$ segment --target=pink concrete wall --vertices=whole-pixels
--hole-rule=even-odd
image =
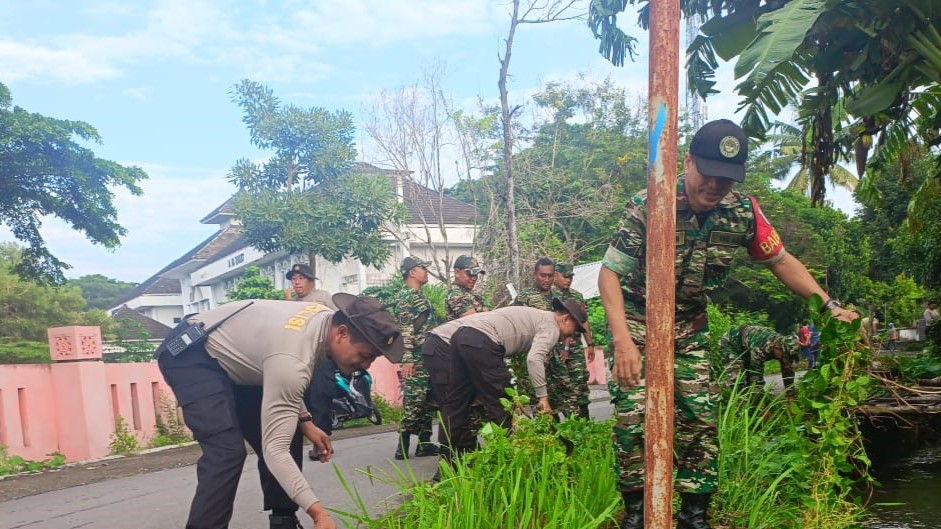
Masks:
[[[121,364],[106,364],[106,382],[108,389],[108,401],[111,416],[119,415],[123,417],[128,430],[134,433],[143,446],[156,434],[157,416],[163,414],[161,399],[175,401],[172,391],[164,381],[156,363],[123,363]]]
[[[34,460],[43,459],[58,448],[58,421],[53,384],[50,365],[2,365],[0,369],[0,443],[7,447],[8,454],[17,455]]]
[[[368,370],[373,380],[373,393],[378,394],[387,402],[402,406],[402,398],[398,376],[398,364],[393,364],[384,357],[380,357],[372,363]]]

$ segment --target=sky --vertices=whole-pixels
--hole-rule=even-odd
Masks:
[[[443,89],[449,98],[472,111],[478,99],[497,101],[498,58],[509,24],[510,4],[501,0],[347,0],[341,1],[255,0],[142,0],[128,1],[0,0],[0,81],[11,91],[14,105],[51,117],[84,121],[97,128],[103,142],[92,147],[99,157],[143,168],[149,175],[140,198],[116,189],[117,221],[129,231],[117,250],[98,247],[57,219],[45,219],[42,233],[52,253],[72,266],[66,277],[100,274],[124,281],[141,282],[215,232],[217,226],[200,224],[201,219],[236,191],[225,176],[238,159],[264,160],[268,155],[252,146],[238,106],[231,99],[231,88],[243,78],[268,86],[285,104],[351,111],[358,126],[357,141],[362,161],[380,164],[361,125],[380,93],[414,83],[433,63],[444,65]],[[629,32],[639,38],[637,60],[618,69],[603,59],[584,20],[522,26],[517,31],[510,67],[510,103],[526,104],[545,82],[611,78],[634,95],[646,96],[648,49],[646,34],[637,27]],[[717,88],[724,93],[707,101],[709,118],[736,118],[731,69],[728,64],[719,70]],[[837,206],[849,213],[855,208],[847,194],[829,192]],[[0,225],[0,242],[15,240],[8,231]]]

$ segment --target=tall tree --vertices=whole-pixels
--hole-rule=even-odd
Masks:
[[[825,179],[836,160],[844,156],[847,149],[853,149],[863,190],[872,190],[862,172],[866,167],[904,164],[917,146],[938,146],[941,138],[936,132],[941,122],[941,0],[777,0],[761,2],[681,0],[684,15],[705,17],[701,35],[688,45],[687,83],[703,96],[715,92],[714,75],[718,59],[735,60],[736,92],[742,97],[743,125],[753,137],[764,138],[774,116],[793,101],[799,102],[798,122],[809,134],[810,155],[804,160],[811,177],[812,201],[821,204],[825,194]],[[649,0],[600,0],[593,2],[588,19],[606,57],[623,62],[626,46],[633,44],[617,26],[617,16],[630,5],[639,5],[640,26],[647,27]],[[926,185],[917,192],[912,203],[938,199],[938,185]],[[833,120],[832,108],[844,103],[849,118]],[[842,129],[849,129],[852,142],[838,141]]]
[[[13,271],[23,277],[46,283],[61,284],[65,279],[63,271],[71,267],[57,258],[49,251],[40,230],[45,217],[52,216],[62,219],[94,243],[109,248],[116,248],[127,230],[118,223],[118,213],[114,204],[114,188],[124,188],[135,196],[143,194],[138,183],[148,176],[139,167],[126,167],[112,161],[99,158],[83,142],[101,144],[101,139],[95,128],[84,122],[57,119],[30,112],[12,104],[12,97],[7,87],[0,82],[0,223],[9,227],[16,239],[28,245]]]
[[[12,243],[0,243],[0,342],[25,340],[43,342],[47,341],[47,328],[52,327],[72,325],[100,325],[108,318],[102,310],[95,310],[85,313],[81,312],[86,303],[79,288],[72,286],[52,286],[29,279],[25,279],[13,273],[28,253],[21,247]],[[109,330],[103,327],[103,332]]]
[[[387,260],[392,251],[382,236],[388,225],[401,223],[405,217],[404,207],[398,202],[387,177],[381,174],[360,174],[353,170],[356,152],[353,142],[354,127],[349,112],[328,110],[316,107],[307,109],[282,104],[269,88],[249,80],[243,80],[232,89],[232,99],[243,109],[243,122],[248,126],[252,143],[260,148],[273,151],[272,158],[261,164],[244,159],[238,161],[228,176],[239,189],[235,199],[235,212],[242,222],[247,239],[252,246],[264,252],[284,251],[309,254],[311,268],[315,270],[318,255],[335,264],[350,255],[366,265],[380,266]]]
[[[513,162],[513,153],[514,143],[512,121],[519,107],[510,108],[507,82],[515,37],[517,29],[521,24],[536,24],[575,19],[585,15],[577,9],[578,0],[526,0],[521,12],[521,0],[512,0],[512,6],[510,22],[503,53],[498,57],[500,65],[498,83],[500,99],[503,139],[503,168],[506,190],[505,204],[509,236],[508,243],[510,266],[510,279],[517,285],[521,284],[521,268],[515,197],[515,186]]]
[[[126,293],[138,286],[138,283],[126,282],[121,281],[98,274],[81,276],[80,278],[66,281],[68,286],[76,286],[80,288],[82,295],[87,302],[86,309],[92,308],[105,310],[114,306],[114,302]]]
[[[364,128],[386,163],[400,174],[404,185],[403,192],[416,207],[412,210],[422,228],[422,232],[411,234],[430,248],[432,265],[431,272],[446,285],[450,285],[452,257],[444,218],[447,187],[453,183],[454,167],[448,167],[448,159],[454,159],[458,167],[471,167],[479,164],[478,156],[473,150],[459,148],[461,131],[459,122],[461,115],[441,89],[445,74],[444,64],[434,63],[423,70],[420,80],[391,91],[382,91],[368,115]],[[458,178],[469,177],[469,171],[459,171]],[[444,244],[431,244],[435,240]],[[432,191],[425,193],[423,187]]]

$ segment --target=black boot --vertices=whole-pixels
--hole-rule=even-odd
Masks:
[[[712,494],[681,493],[682,500],[681,509],[678,515],[677,529],[711,529],[707,517],[707,512]]]
[[[415,457],[422,457],[435,456],[440,455],[439,446],[431,441],[431,431],[419,433],[418,442],[415,452]]]
[[[644,490],[636,490],[638,491],[621,492],[625,510],[625,514],[619,529],[644,529]]]
[[[294,513],[290,514],[279,515],[273,514],[269,515],[270,529],[303,529]]]
[[[590,419],[589,407],[586,403],[585,405],[580,405],[579,408],[579,417],[586,419]]]
[[[397,460],[404,460],[407,456],[409,450],[410,440],[410,433],[402,431],[399,434],[397,441],[397,446],[393,457]]]

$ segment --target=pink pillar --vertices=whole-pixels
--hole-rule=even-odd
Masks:
[[[58,441],[59,451],[72,461],[100,458],[108,454],[111,434],[114,429],[114,419],[111,402],[109,398],[105,364],[101,361],[102,353],[100,328],[87,326],[48,328],[51,357],[54,363],[51,367],[51,376],[57,419]]]

